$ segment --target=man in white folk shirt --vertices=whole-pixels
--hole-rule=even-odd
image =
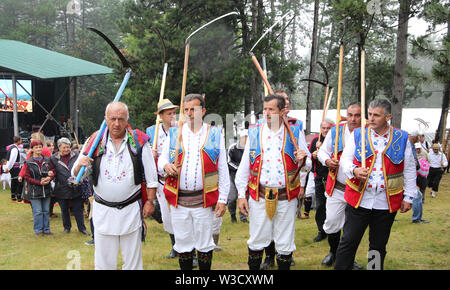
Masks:
[[[19,145],[22,144],[22,139],[18,136],[13,136],[13,143],[8,149],[6,157],[7,163],[4,170],[5,173],[11,173],[11,188],[10,186],[11,194],[11,201],[15,201],[22,202],[22,184],[19,180],[19,173],[21,169],[21,162]]]
[[[411,207],[417,191],[416,184],[416,170],[414,158],[407,132],[390,126],[388,122],[391,118],[391,105],[388,100],[376,99],[369,104],[368,113],[368,126],[366,132],[365,154],[366,168],[362,168],[361,149],[361,128],[354,129],[350,137],[345,143],[345,147],[340,160],[341,165],[340,169],[348,176],[344,197],[348,204],[345,209],[345,221],[336,256],[335,269],[340,270],[345,269],[352,270],[357,249],[367,227],[369,225],[369,256],[368,268],[377,269],[383,269],[386,252],[386,247],[394,219],[398,210],[402,213],[407,212]]]
[[[204,97],[198,94],[190,94],[185,96],[183,113],[187,119],[181,130],[181,144],[177,145],[178,127],[172,127],[169,131],[169,137],[158,160],[158,169],[161,175],[164,171],[168,176],[165,183],[164,192],[167,200],[170,205],[170,210],[175,239],[174,249],[178,253],[180,270],[191,270],[195,250],[197,250],[199,270],[209,270],[211,267],[213,251],[215,246],[213,239],[213,222],[215,218],[222,217],[226,210],[226,206],[229,189],[229,176],[223,132],[219,128],[203,123],[203,117],[206,112]],[[179,172],[174,162],[178,155],[178,164],[182,166]],[[178,147],[178,154],[174,153]]]
[[[158,110],[154,113],[159,115],[160,121],[158,131],[156,129],[156,125],[151,126],[146,129],[146,133],[150,138],[149,142],[153,148],[154,143],[156,146],[156,150],[152,150],[155,157],[156,162],[161,154],[164,145],[168,140],[169,129],[176,124],[176,110],[179,106],[173,105],[171,101],[167,99],[163,99],[158,104]],[[166,258],[176,258],[176,253],[173,248],[175,240],[169,208],[168,204],[163,191],[164,184],[166,176],[158,175],[158,187],[156,195],[160,208],[164,230],[169,233],[172,245],[171,253]],[[155,138],[156,131],[158,135],[156,139]]]
[[[113,270],[117,268],[117,259],[119,247],[124,263],[121,269],[128,270],[143,269],[142,252],[141,242],[145,234],[145,225],[143,218],[149,216],[154,210],[154,203],[156,199],[157,177],[156,167],[152,152],[151,146],[148,141],[148,136],[139,130],[132,130],[128,124],[129,115],[127,106],[120,102],[112,102],[106,106],[105,117],[107,128],[93,154],[93,159],[86,156],[93,144],[97,131],[87,140],[72,170],[72,176],[76,177],[81,167],[92,165],[92,174],[94,193],[93,213],[92,215],[95,235],[95,269],[106,269]],[[147,184],[146,193],[141,191],[141,185],[144,180]],[[145,193],[148,198],[144,205],[141,204]]]
[[[248,262],[249,270],[259,270],[264,249],[274,240],[277,252],[277,262],[279,270],[290,269],[293,251],[295,251],[295,229],[296,213],[300,191],[300,187],[304,185],[305,180],[300,180],[299,176],[291,183],[292,178],[298,167],[303,166],[309,169],[311,165],[310,156],[302,130],[298,124],[289,124],[296,140],[292,141],[282,121],[282,116],[286,116],[285,101],[281,95],[267,95],[264,100],[264,117],[267,121],[250,127],[248,131],[249,136],[245,147],[242,159],[237,172],[235,182],[238,192],[238,205],[241,212],[250,217],[249,224],[250,238],[247,242],[249,251]],[[293,142],[297,142],[299,149],[296,153]],[[250,196],[249,201],[246,200],[247,185]],[[270,205],[277,199],[276,208]],[[269,206],[266,213],[266,202]]]
[[[323,225],[323,229],[327,235],[330,248],[330,252],[322,261],[322,265],[330,266],[334,263],[342,229],[344,225],[345,217],[345,208],[347,204],[344,197],[345,187],[347,177],[341,167],[340,158],[345,146],[345,142],[350,139],[351,135],[355,128],[360,127],[361,123],[361,105],[357,102],[353,102],[347,108],[346,123],[339,124],[339,129],[338,156],[334,159],[335,149],[336,132],[337,126],[333,126],[325,138],[322,145],[319,150],[317,155],[320,162],[329,168],[325,191],[325,195],[327,199],[326,204],[326,218]],[[362,267],[355,262],[354,268],[360,269]]]
[[[430,168],[428,178],[427,176],[428,181],[428,185],[431,189],[430,193],[433,198],[435,198],[437,193],[439,189],[439,185],[444,169],[448,166],[448,162],[445,154],[440,151],[441,147],[437,142],[431,145],[431,150],[428,154],[430,162]]]

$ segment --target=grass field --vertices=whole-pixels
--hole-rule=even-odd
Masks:
[[[70,234],[63,234],[60,208],[56,205],[54,212],[59,216],[50,220],[51,230],[54,236],[34,236],[31,209],[30,205],[10,202],[10,192],[0,190],[0,270],[28,269],[67,269],[78,264],[82,270],[94,269],[94,246],[88,246],[83,243],[91,238],[83,235],[76,230],[76,222],[72,216],[72,230]],[[398,213],[391,232],[384,269],[395,270],[421,270],[450,269],[450,241],[449,237],[450,217],[450,174],[445,174],[441,182],[440,192],[436,198],[431,198],[427,189],[423,218],[432,223],[426,224],[411,224],[412,211],[402,214]],[[248,224],[242,223],[231,224],[228,211],[224,216],[219,243],[223,251],[214,253],[212,269],[231,270],[247,269],[247,254]],[[291,269],[304,270],[318,270],[331,269],[321,265],[322,260],[329,251],[327,240],[317,243],[312,241],[317,233],[313,210],[309,220],[296,220],[296,245],[297,249],[294,253],[295,265]],[[161,225],[152,220],[146,220],[149,232],[143,247],[144,269],[153,270],[179,269],[177,259],[166,259],[171,247],[169,237]],[[368,237],[367,231],[358,250],[356,260],[365,267],[367,263]],[[122,263],[119,255],[118,269]],[[87,229],[90,225],[86,219]]]

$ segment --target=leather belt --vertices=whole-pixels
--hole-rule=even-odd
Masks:
[[[288,198],[286,188],[272,188],[278,191],[278,200],[280,201],[284,200],[288,200]],[[266,187],[262,185],[259,185],[259,193],[264,195],[265,197],[266,189],[267,188],[271,189],[269,188],[271,187]]]
[[[121,202],[110,202],[106,201],[94,193],[94,200],[98,203],[102,204],[109,207],[113,207],[119,209],[121,209],[141,199],[142,197],[141,191],[139,188],[139,190],[126,200],[125,200]]]
[[[158,175],[158,182],[162,185],[164,185],[167,178],[167,176],[165,177]]]

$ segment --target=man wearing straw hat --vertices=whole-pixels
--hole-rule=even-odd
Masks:
[[[301,185],[304,185],[304,180],[300,181],[299,177],[291,181],[299,166],[311,167],[311,162],[305,141],[299,125],[295,124],[289,125],[295,140],[291,140],[288,130],[283,124],[282,118],[286,116],[285,101],[281,95],[267,95],[264,100],[264,117],[266,121],[250,127],[248,131],[249,136],[244,151],[242,159],[237,172],[235,182],[238,192],[238,205],[242,213],[250,216],[249,224],[250,238],[247,242],[249,251],[248,262],[250,270],[259,270],[264,250],[273,240],[276,245],[278,270],[290,269],[292,258],[292,252],[296,249],[294,240],[295,236],[295,224],[298,199]],[[249,202],[246,199],[247,186],[250,195]],[[293,142],[297,142],[299,150],[295,151]]]
[[[157,159],[161,155],[163,146],[167,140],[170,127],[176,125],[176,110],[178,106],[172,104],[171,100],[163,99],[158,102],[158,110],[154,113],[159,116],[156,125],[151,126],[146,129],[146,133],[150,138],[149,142],[153,149],[153,154],[157,163]],[[173,250],[173,246],[175,243],[175,239],[168,204],[163,191],[164,184],[166,177],[164,173],[164,176],[158,174],[158,187],[156,195],[160,207],[164,230],[169,233],[172,244],[172,249],[167,258],[175,258],[177,253]]]
[[[440,151],[441,147],[438,143],[434,143],[431,147],[432,150],[429,153],[430,165],[430,169],[428,177],[428,185],[431,189],[430,193],[433,198],[435,198],[437,193],[439,189],[439,185],[444,169],[448,166],[448,162],[445,154]]]
[[[168,175],[164,187],[164,193],[170,206],[171,219],[175,237],[175,243],[174,248],[179,257],[179,263],[181,270],[191,270],[193,266],[193,257],[196,250],[198,255],[198,265],[200,270],[210,270],[215,246],[213,239],[213,225],[214,217],[221,217],[225,213],[229,187],[229,173],[227,163],[224,136],[220,129],[203,122],[203,117],[206,112],[204,97],[199,94],[187,94],[183,101],[183,112],[187,121],[180,127],[172,127],[169,131],[168,141],[163,145],[163,149],[158,161],[158,169],[160,173],[164,172]],[[180,138],[178,140],[178,130],[181,130]],[[180,169],[174,163],[181,164]]]
[[[365,132],[365,145],[363,149],[361,143],[362,137],[361,128],[356,128],[345,142],[345,146],[340,161],[341,165],[340,169],[346,174],[347,178],[344,197],[347,203],[345,210],[345,221],[343,229],[343,234],[340,240],[336,255],[335,269],[342,270],[349,270],[353,268],[357,249],[367,227],[369,227],[369,240],[368,269],[383,269],[384,260],[386,255],[386,247],[394,219],[398,210],[402,213],[410,210],[417,191],[416,186],[416,167],[411,145],[408,139],[408,133],[388,125],[391,118],[391,105],[389,101],[382,99],[376,99],[369,104],[368,113],[368,126]],[[364,160],[366,165],[361,168]],[[366,154],[360,154],[364,150]]]

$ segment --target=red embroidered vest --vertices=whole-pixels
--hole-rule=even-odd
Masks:
[[[403,175],[405,150],[408,139],[408,133],[402,130],[390,127],[390,137],[385,149],[382,153],[382,167],[385,185],[386,197],[390,213],[395,212],[400,208],[403,197],[403,193],[404,179]],[[347,184],[345,194],[345,200],[352,206],[356,208],[360,206],[369,178],[363,183],[355,177],[351,179],[347,179]],[[369,170],[369,177],[372,172],[376,156],[368,129],[366,132],[366,166]],[[356,146],[353,163],[360,167],[361,165],[361,129],[357,128],[354,132]]]
[[[220,149],[220,130],[216,127],[208,125],[206,140],[201,149],[202,174],[203,186],[203,207],[205,208],[210,207],[216,204],[219,196],[218,185],[218,161]],[[169,176],[166,180],[163,191],[164,191],[168,203],[175,207],[178,207],[178,194],[180,183],[179,175],[175,177]],[[178,127],[172,127],[169,131],[170,144],[169,157],[169,161],[173,162],[175,158]],[[184,156],[184,147],[182,141],[179,150],[178,163],[182,164]]]
[[[250,148],[249,155],[250,153],[250,173],[248,185],[249,194],[254,200],[259,201],[259,190],[260,178],[263,156],[263,152],[261,144],[263,123],[253,126],[249,127],[248,132],[249,136]],[[284,128],[284,136],[282,154],[282,159],[284,167],[286,189],[288,198],[289,201],[297,197],[300,190],[300,180],[298,175],[293,183],[290,182],[297,169],[298,164],[295,160],[294,152],[295,148],[291,140],[286,128]],[[300,134],[301,126],[298,124],[289,124],[293,133],[295,138],[298,140]]]
[[[335,169],[336,170],[329,169],[329,173],[327,179],[326,188],[325,190],[327,194],[331,197],[333,193],[339,168]],[[341,124],[339,127],[339,136],[338,153],[337,160],[340,160],[344,147],[345,142],[344,141],[345,132],[346,124]],[[329,134],[331,134],[332,142],[332,152],[331,159],[335,158],[334,157],[335,148],[336,126],[333,126],[330,131]]]

